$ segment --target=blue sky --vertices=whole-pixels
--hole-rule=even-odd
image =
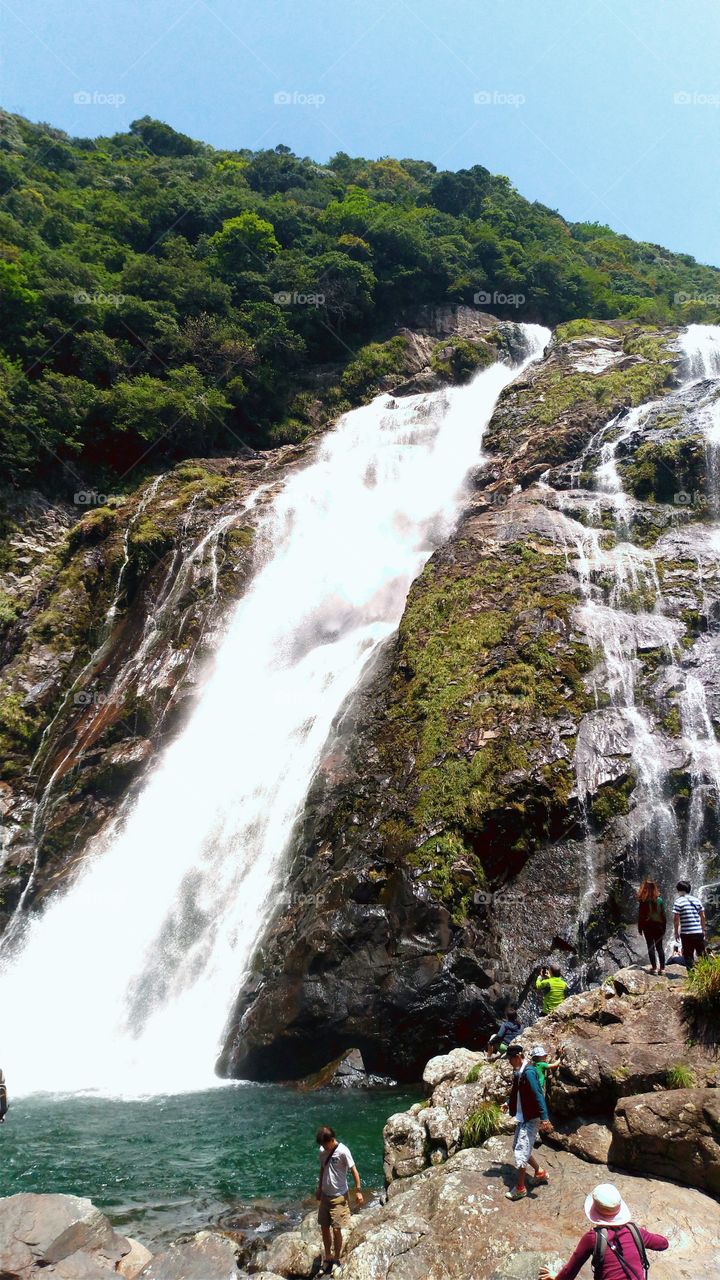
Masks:
[[[384,155],[427,159],[444,169],[480,164],[508,176],[523,194],[556,208],[570,219],[602,221],[636,238],[658,242],[719,266],[720,4],[715,0],[387,0],[0,0],[0,100],[4,107],[83,136],[124,130],[131,120],[147,113],[215,146],[263,148],[282,142],[322,162],[338,150],[372,158]]]

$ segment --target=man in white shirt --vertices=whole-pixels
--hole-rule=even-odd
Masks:
[[[351,1218],[348,1197],[348,1170],[352,1175],[355,1186],[356,1205],[361,1206],[364,1202],[359,1175],[351,1153],[347,1146],[338,1142],[332,1128],[324,1126],[317,1131],[316,1140],[319,1146],[320,1173],[316,1195],[319,1205],[318,1220],[322,1232],[324,1256],[321,1274],[331,1274],[334,1267],[339,1266],[342,1249],[342,1229],[349,1227]]]
[[[676,886],[678,894],[673,906],[674,935],[676,941],[680,941],[683,955],[688,969],[692,968],[695,956],[703,956],[706,950],[705,942],[706,917],[701,900],[691,895],[691,886],[689,882],[682,880]]]

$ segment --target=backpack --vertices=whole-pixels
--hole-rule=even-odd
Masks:
[[[619,1240],[615,1242],[608,1242],[608,1232],[606,1227],[595,1228],[596,1238],[592,1258],[592,1265],[594,1280],[602,1280],[604,1268],[604,1259],[606,1250],[609,1246],[630,1280],[647,1280],[649,1269],[649,1262],[645,1246],[637,1226],[630,1222],[626,1224],[632,1236],[641,1259],[643,1270],[643,1277],[638,1276],[630,1267],[623,1257]]]
[[[4,1076],[2,1070],[0,1070],[0,1123],[4,1122],[5,1116],[9,1108],[8,1096]]]
[[[666,926],[666,916],[664,904],[662,898],[659,897],[653,901],[648,901],[647,906],[647,919],[648,923],[656,924]]]

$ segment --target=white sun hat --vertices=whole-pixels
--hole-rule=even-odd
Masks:
[[[544,1058],[546,1054],[545,1048],[541,1044],[537,1044],[532,1047],[531,1052],[531,1057],[535,1058],[536,1057]]]
[[[586,1198],[584,1208],[588,1220],[595,1226],[619,1226],[626,1225],[631,1219],[631,1214],[628,1207],[617,1188],[611,1184],[599,1184]]]

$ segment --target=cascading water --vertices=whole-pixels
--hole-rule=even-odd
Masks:
[[[720,746],[714,733],[704,682],[693,672],[681,643],[687,631],[683,620],[669,615],[656,561],[663,558],[662,538],[658,547],[648,550],[631,542],[636,502],[625,491],[617,458],[635,435],[642,441],[644,428],[660,405],[649,402],[611,419],[591,440],[571,472],[571,489],[554,493],[559,532],[582,591],[583,603],[576,612],[576,621],[600,659],[590,678],[598,707],[610,705],[601,734],[612,737],[620,757],[629,758],[635,778],[633,806],[640,867],[661,881],[668,895],[679,872],[690,875],[696,885],[705,878],[706,858],[703,843],[709,806],[720,810]],[[684,358],[684,378],[679,391],[662,403],[663,408],[673,400],[687,413],[692,430],[705,439],[707,462],[706,500],[714,522],[691,525],[677,556],[696,557],[701,599],[704,595],[703,584],[720,570],[720,326],[692,325],[683,333],[679,345]],[[665,690],[675,694],[680,736],[675,744],[658,732],[655,717],[636,686],[643,671],[642,652],[664,654]],[[577,789],[582,804],[596,790],[601,757],[596,750],[591,716],[579,734],[576,752]],[[681,766],[684,754],[690,780],[690,796],[683,840],[667,782],[672,768]],[[712,620],[712,597],[702,609],[709,643],[718,619]],[[617,541],[610,547],[602,542],[609,515]],[[578,488],[581,476],[591,472],[592,493]],[[591,899],[596,872],[589,867],[587,897]],[[586,524],[567,513],[582,510]],[[682,501],[696,501],[697,495],[682,495]]]
[[[284,852],[334,718],[377,650],[398,625],[410,583],[458,518],[465,476],[478,461],[482,434],[499,394],[518,370],[500,363],[479,374],[469,386],[393,402],[387,395],[347,415],[320,443],[313,463],[290,478],[258,532],[262,560],[253,582],[235,612],[196,710],[184,731],[159,761],[138,798],[88,854],[75,884],[28,924],[21,944],[5,963],[0,990],[3,1012],[3,1067],[23,1093],[41,1089],[139,1094],[208,1087],[228,1014],[281,882]],[[540,356],[550,334],[539,326],[522,326],[529,360]]]

